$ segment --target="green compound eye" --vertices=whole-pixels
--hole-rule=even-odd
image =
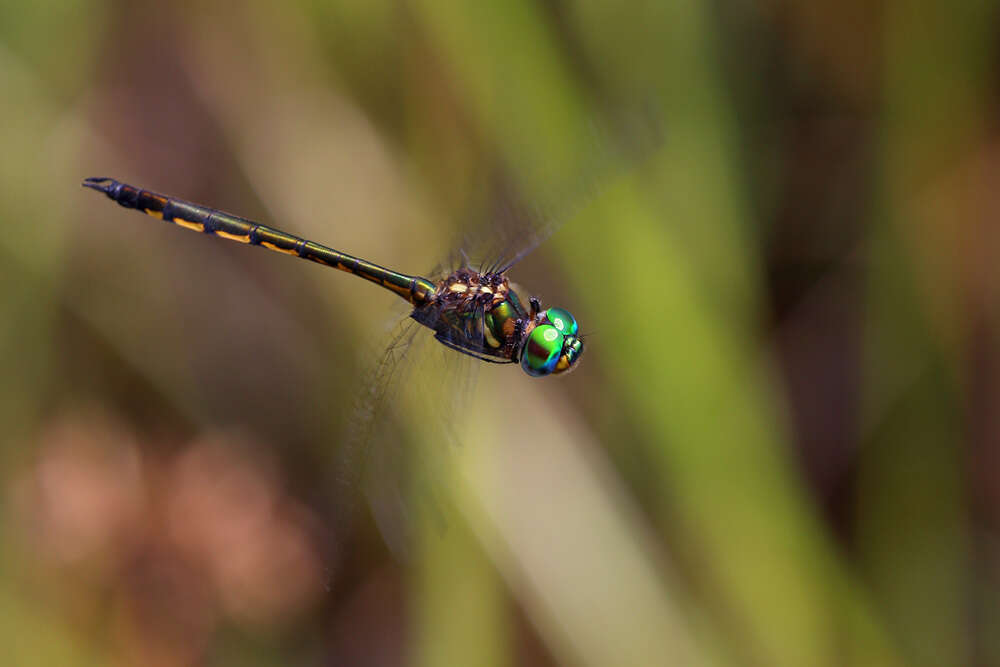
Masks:
[[[531,332],[523,347],[521,362],[523,370],[531,376],[538,377],[550,374],[555,370],[561,356],[564,340],[563,334],[554,326],[546,324],[542,324],[535,327]]]
[[[564,336],[564,346],[560,357],[552,374],[558,374],[566,372],[573,369],[583,352],[583,342],[578,338],[571,336]]]
[[[578,329],[577,322],[569,312],[560,308],[550,308],[545,311],[544,322],[553,326],[561,332],[565,336],[576,336]]]

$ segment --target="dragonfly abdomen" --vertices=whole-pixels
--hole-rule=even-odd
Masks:
[[[151,216],[188,229],[302,258],[362,277],[383,287],[407,300],[415,306],[425,303],[432,297],[436,288],[434,283],[424,278],[396,272],[359,258],[256,222],[215,209],[142,189],[108,178],[87,178],[82,185],[105,193],[108,197],[124,207],[138,210]]]

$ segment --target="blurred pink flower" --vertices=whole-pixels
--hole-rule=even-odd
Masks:
[[[14,504],[16,516],[40,555],[47,560],[72,563],[117,546],[134,536],[146,507],[146,501],[141,462],[134,436],[122,425],[108,418],[91,416],[63,419],[50,424],[39,436],[36,462],[33,469],[21,475],[14,483]]]
[[[274,466],[258,457],[249,454],[249,448],[230,437],[212,436],[195,442],[174,464],[165,487],[165,509],[168,534],[182,550],[199,558],[205,565],[212,578],[222,607],[234,618],[257,624],[273,624],[308,607],[323,594],[325,564],[317,549],[315,536],[319,523],[303,505],[283,493]]]

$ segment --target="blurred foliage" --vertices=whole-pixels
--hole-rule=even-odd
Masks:
[[[993,182],[998,172],[995,11],[991,3],[783,3],[448,1],[95,3],[2,1],[0,5],[0,362],[0,638],[9,664],[272,665],[507,664],[1000,665],[1000,410],[1000,238]],[[365,372],[380,353],[393,297],[343,274],[157,225],[78,188],[89,175],[116,178],[250,217],[406,272],[426,273],[461,239],[491,234],[517,209],[551,213],[566,224],[510,273],[526,293],[572,310],[588,336],[581,368],[565,379],[531,380],[512,367],[483,367],[460,401],[430,405],[459,375],[437,369],[447,350],[425,351],[377,424],[373,461],[390,472],[388,489],[343,485],[346,439]]]

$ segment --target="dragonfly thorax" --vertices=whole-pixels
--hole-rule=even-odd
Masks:
[[[487,311],[506,300],[510,290],[507,278],[502,274],[480,273],[468,268],[460,268],[439,282],[434,299],[443,307],[454,310],[460,313],[475,312],[479,310]]]

